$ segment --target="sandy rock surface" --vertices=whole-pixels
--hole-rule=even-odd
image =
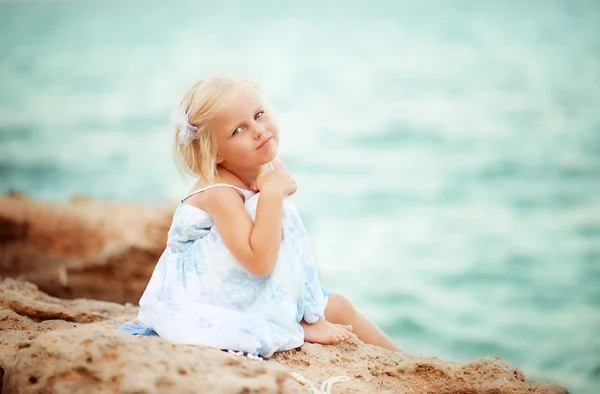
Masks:
[[[334,383],[332,393],[495,393],[567,393],[566,389],[541,382],[530,383],[520,370],[496,357],[479,358],[464,364],[388,351],[362,343],[356,338],[335,346],[307,344],[298,349],[278,353],[270,360],[261,362],[204,347],[172,344],[158,337],[139,337],[114,331],[122,323],[134,319],[138,309],[127,301],[136,304],[164,247],[174,205],[148,206],[77,199],[67,205],[38,203],[18,196],[0,197],[0,393],[272,393],[312,392],[291,375],[296,373],[318,386],[328,379],[345,375],[350,380]]]
[[[73,199],[70,204],[39,203],[17,195],[0,196],[0,275],[18,278],[36,283],[40,289],[52,295],[63,298],[74,298],[81,297],[106,300],[122,303],[129,302],[137,304],[160,255],[164,249],[167,235],[175,205],[171,204],[158,205],[125,204],[78,198]]]
[[[416,356],[388,351],[362,343],[356,337],[348,342],[333,346],[306,344],[298,349],[278,353],[268,361],[262,362],[204,347],[172,344],[156,336],[146,337],[115,332],[116,328],[124,322],[135,318],[137,307],[87,299],[64,300],[49,296],[38,290],[34,284],[6,278],[0,282],[0,373],[3,377],[0,392],[4,394],[21,393],[293,393],[310,392],[309,388],[293,379],[292,372],[299,373],[317,386],[331,377],[346,375],[350,380],[332,385],[332,393],[488,393],[568,393],[565,389],[541,383],[530,383],[519,369],[495,357],[480,358],[465,364],[443,361],[433,357]]]

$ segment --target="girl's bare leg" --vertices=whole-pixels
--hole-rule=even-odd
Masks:
[[[396,351],[403,351],[391,339],[376,325],[370,321],[356,310],[350,301],[345,297],[340,294],[330,293],[325,312],[325,317],[327,321],[335,324],[348,325],[352,325],[352,332],[357,335],[359,339],[365,343]]]

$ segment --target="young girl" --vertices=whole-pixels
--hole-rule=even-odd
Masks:
[[[290,196],[296,192],[296,183],[282,163],[276,159],[279,140],[279,128],[275,112],[265,100],[258,86],[248,81],[228,76],[217,76],[198,82],[188,90],[172,117],[176,127],[175,139],[177,158],[187,172],[198,178],[190,193],[181,200],[174,214],[166,247],[140,300],[137,333],[155,333],[174,343],[197,344],[269,357],[276,351],[300,347],[305,341],[331,345],[346,340],[354,333],[364,342],[395,350],[400,350],[381,330],[359,313],[344,296],[327,292],[320,287],[313,256],[305,230]],[[125,325],[122,331],[130,331]]]

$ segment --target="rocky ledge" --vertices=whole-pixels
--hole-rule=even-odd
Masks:
[[[317,386],[331,378],[346,376],[348,381],[339,381],[329,387],[332,393],[487,393],[569,393],[566,389],[541,382],[529,382],[519,369],[496,357],[479,358],[467,363],[446,362],[436,358],[393,352],[365,344],[356,338],[335,346],[307,344],[298,349],[278,353],[264,363],[206,347],[172,344],[158,337],[134,336],[114,331],[121,323],[135,318],[138,309],[127,301],[136,302],[163,248],[173,206],[142,206],[78,199],[67,205],[37,203],[18,196],[0,197],[0,273],[3,277],[0,283],[0,390],[1,394],[24,393],[288,393],[311,392],[308,381]],[[96,297],[106,301],[74,297]]]

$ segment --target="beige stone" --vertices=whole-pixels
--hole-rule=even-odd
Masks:
[[[333,385],[333,393],[444,393],[448,394],[505,393],[568,393],[564,388],[543,383],[529,383],[519,369],[496,357],[480,358],[465,364],[389,351],[362,343],[355,337],[347,342],[332,346],[306,344],[299,349],[278,353],[265,363],[199,346],[174,345],[158,337],[140,337],[115,332],[119,325],[136,317],[138,302],[164,246],[174,207],[172,203],[159,206],[112,203],[79,198],[66,205],[35,202],[17,195],[0,197],[0,277],[6,277],[0,284],[0,381],[2,394],[25,393],[281,393],[309,392],[308,388],[298,383],[290,373],[297,372],[317,386],[331,377],[346,375],[351,380]]]
[[[115,332],[116,328],[124,322],[133,319],[138,310],[135,306],[86,299],[64,300],[49,296],[38,290],[35,285],[6,278],[0,284],[0,368],[3,378],[2,393],[139,393],[292,393],[309,392],[308,388],[298,383],[290,374],[296,371],[316,385],[332,377],[346,375],[351,380],[333,385],[333,393],[478,393],[568,393],[565,389],[543,383],[529,383],[520,370],[496,357],[480,358],[465,364],[389,351],[362,343],[355,337],[348,342],[332,346],[306,344],[298,349],[278,353],[268,361],[261,362],[200,346],[176,345],[155,336],[145,337]]]

